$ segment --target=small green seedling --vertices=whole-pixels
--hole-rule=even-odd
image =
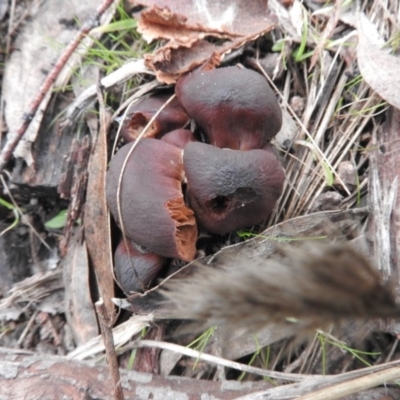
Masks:
[[[201,353],[204,349],[207,344],[216,331],[217,327],[210,327],[202,334],[189,344],[187,347],[192,348],[200,352]],[[193,367],[193,369],[195,369],[199,360],[197,359]]]
[[[67,214],[68,210],[61,210],[56,216],[45,223],[45,227],[49,229],[61,229],[65,227],[67,219]]]
[[[1,198],[0,199],[0,205],[12,211],[14,215],[14,220],[11,224],[11,225],[7,227],[7,228],[0,232],[0,236],[4,235],[7,232],[15,228],[18,224],[20,220],[19,212],[18,211],[14,205]]]

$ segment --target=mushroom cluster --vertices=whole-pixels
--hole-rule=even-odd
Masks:
[[[114,261],[115,274],[122,289],[127,293],[145,291],[170,257],[190,262],[196,256],[196,244],[199,228],[213,234],[223,234],[258,224],[268,217],[282,192],[284,180],[284,172],[269,143],[281,128],[282,120],[281,110],[274,94],[264,78],[254,71],[235,67],[227,67],[213,70],[198,70],[178,79],[175,90],[176,98],[158,115],[147,135],[137,143],[133,153],[131,150],[140,128],[145,125],[166,100],[165,96],[153,96],[137,104],[129,110],[130,116],[123,124],[122,131],[126,144],[112,158],[107,176],[106,195],[109,208],[117,224],[122,227],[126,238],[122,239],[115,252]],[[192,119],[197,127],[194,133],[185,128]]]

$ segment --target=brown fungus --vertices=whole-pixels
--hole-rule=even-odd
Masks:
[[[176,258],[186,261],[192,260],[196,252],[197,227],[193,211],[185,205],[181,186],[184,174],[182,160],[182,149],[168,143],[155,139],[148,138],[140,141],[135,149],[129,156],[121,181],[119,202],[125,235],[140,245],[145,247],[150,251],[165,257]],[[134,143],[129,143],[121,148],[112,159],[106,181],[106,191],[107,203],[114,218],[120,226],[117,197],[121,170],[130,150]]]
[[[228,67],[208,71],[198,70],[182,77],[178,80],[175,90],[177,97],[184,108],[204,133],[210,144],[222,148],[227,148],[245,150],[262,148],[268,141],[278,133],[282,124],[282,113],[276,97],[265,79],[259,74],[251,70],[234,67]]]
[[[114,254],[114,269],[116,278],[123,291],[127,294],[134,292],[142,292],[146,290],[157,276],[166,263],[167,259],[163,257],[147,251],[142,248],[132,241],[127,238],[125,242],[122,238]]]
[[[121,133],[122,138],[127,142],[131,142],[137,138],[143,129],[160,108],[167,102],[171,95],[159,94],[144,99],[132,105],[129,109],[126,117],[122,124]],[[185,127],[188,123],[190,119],[175,97],[166,107],[165,107],[155,119],[146,132],[144,137],[152,137],[159,138],[167,132]]]
[[[222,149],[204,143],[194,142],[185,146],[183,159],[187,182],[187,195],[190,206],[194,211],[199,225],[211,233],[223,234],[257,224],[263,221],[271,212],[282,192],[284,180],[284,172],[280,163],[272,152],[260,149],[245,151]]]
[[[186,146],[187,143],[191,142],[196,141],[196,139],[194,135],[190,130],[186,129],[178,129],[170,132],[169,132],[162,137],[161,140],[167,142],[176,146],[182,149]]]

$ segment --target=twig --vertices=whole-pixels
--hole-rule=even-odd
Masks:
[[[20,336],[17,342],[17,347],[21,346],[21,345],[28,334],[34,323],[37,315],[38,315],[38,311],[36,310],[32,315],[29,321],[24,330]]]
[[[115,400],[124,400],[124,396],[121,383],[120,376],[117,359],[112,332],[112,322],[109,317],[103,300],[101,299],[95,303],[96,310],[98,315],[102,334],[110,372],[112,383],[113,381],[113,395]]]
[[[11,3],[9,15],[9,22],[7,35],[6,40],[6,48],[5,53],[7,58],[8,57],[10,53],[11,41],[11,33],[14,19],[15,11],[15,7],[16,1],[14,0],[12,0]]]
[[[333,400],[342,398],[349,395],[357,393],[360,391],[370,389],[377,386],[395,381],[400,378],[400,367],[394,367],[389,369],[372,374],[360,377],[355,379],[330,386],[305,395],[298,398],[298,400]]]
[[[346,398],[350,395],[379,386],[383,384],[392,382],[399,378],[400,374],[400,368],[392,362],[387,364],[341,374],[324,376],[325,377],[310,380],[306,379],[304,381],[286,385],[279,386],[256,393],[252,393],[244,396],[237,397],[233,400],[253,400],[278,399],[316,400],[333,400]]]
[[[46,94],[54,83],[62,69],[72,54],[76,49],[82,40],[94,27],[98,26],[101,17],[114,1],[115,0],[104,0],[97,10],[95,16],[87,21],[82,27],[73,40],[69,44],[61,55],[44,82],[40,88],[38,93],[31,103],[27,111],[22,115],[22,123],[18,129],[14,137],[8,140],[5,145],[0,154],[0,171],[2,170],[11,158],[13,152],[29,126]]]
[[[163,349],[182,354],[186,356],[198,359],[218,365],[257,375],[285,381],[300,382],[308,379],[319,378],[323,378],[323,376],[315,375],[311,376],[309,375],[290,373],[285,373],[263,369],[228,360],[223,358],[200,352],[196,350],[175,344],[166,342],[149,340],[139,340],[141,341],[136,341],[127,347],[139,348],[146,347]]]

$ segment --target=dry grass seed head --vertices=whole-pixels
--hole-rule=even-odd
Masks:
[[[204,266],[204,270],[190,281],[182,282],[176,281],[167,285],[168,291],[163,293],[178,307],[174,317],[207,321],[212,324],[225,323],[236,328],[244,327],[253,332],[270,323],[287,324],[289,319],[296,322],[300,329],[312,329],[345,319],[354,318],[367,318],[394,317],[400,315],[400,309],[396,304],[390,287],[382,284],[379,272],[363,256],[345,244],[335,245],[310,244],[297,247],[282,247],[279,259],[257,260],[244,259],[239,253],[234,266],[223,265],[221,270],[215,270]]]

